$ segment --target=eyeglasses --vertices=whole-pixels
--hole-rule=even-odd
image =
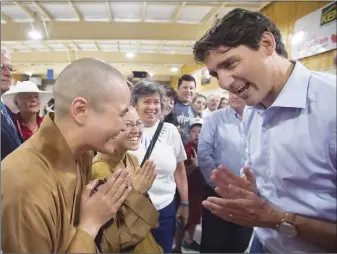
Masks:
[[[6,65],[1,63],[1,70],[7,70],[11,72],[14,71],[11,65]]]
[[[141,121],[137,121],[136,123],[126,122],[124,126],[125,128],[125,130],[130,131],[133,127],[137,126],[138,129],[142,129],[144,126],[143,122]]]

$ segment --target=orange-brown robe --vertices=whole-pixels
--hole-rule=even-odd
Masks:
[[[81,194],[84,187],[91,179],[92,156],[87,152],[74,161],[70,148],[58,128],[53,121],[53,114],[46,116],[39,130],[28,140],[1,162],[1,174],[2,188],[1,192],[2,206],[2,251],[20,253],[94,253],[98,251],[93,238],[85,232],[78,228],[79,219]],[[113,239],[118,236],[113,228],[108,228],[104,233],[108,239]]]
[[[134,189],[131,191],[126,199],[125,203],[118,211],[113,226],[118,230],[119,242],[116,242],[114,247],[111,243],[109,247],[107,244],[110,241],[107,239],[101,244],[103,252],[120,252],[149,253],[161,253],[163,252],[161,248],[156,242],[151,233],[151,229],[157,227],[159,224],[158,219],[159,214],[149,199]],[[133,155],[128,153],[125,156],[116,154],[107,156],[109,159],[104,160],[100,153],[95,157],[92,168],[93,179],[101,179],[109,177],[114,171],[120,168],[127,168],[134,171],[139,170],[139,166],[137,158]]]

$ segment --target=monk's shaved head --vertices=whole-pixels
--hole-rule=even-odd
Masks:
[[[111,96],[118,97],[120,89],[123,89],[123,85],[127,88],[126,82],[122,74],[116,69],[109,64],[97,59],[89,58],[83,58],[73,62],[69,65],[61,72],[54,85],[55,113],[59,115],[66,115],[70,106],[75,98],[82,97],[87,100],[90,105],[97,110],[100,110],[100,105],[104,105],[104,102],[113,99]]]

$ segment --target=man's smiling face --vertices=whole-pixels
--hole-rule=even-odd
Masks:
[[[272,89],[272,70],[269,66],[269,58],[271,52],[269,40],[273,40],[267,35],[261,39],[260,47],[258,50],[250,49],[249,47],[242,45],[232,48],[224,46],[220,46],[216,49],[211,51],[209,55],[205,58],[205,63],[210,72],[211,75],[218,79],[219,85],[222,88],[235,94],[244,100],[247,105],[255,105],[261,103],[267,96]]]

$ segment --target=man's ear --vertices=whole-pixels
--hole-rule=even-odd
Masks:
[[[72,115],[74,119],[79,125],[83,125],[88,115],[89,109],[89,105],[86,99],[82,97],[76,97],[72,102],[70,110]]]
[[[268,56],[269,56],[273,55],[276,49],[276,42],[274,37],[272,33],[268,32],[264,32],[261,37],[260,44],[260,49]]]

